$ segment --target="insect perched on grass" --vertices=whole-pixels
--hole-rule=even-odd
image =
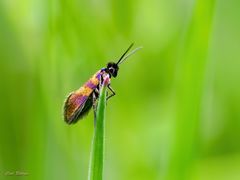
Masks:
[[[103,78],[107,76],[110,78],[112,77],[116,78],[118,73],[119,67],[119,65],[130,56],[140,49],[140,47],[135,49],[132,51],[127,55],[126,55],[133,45],[132,43],[129,47],[116,63],[112,62],[108,63],[106,68],[103,68],[95,73],[84,85],[77,90],[71,93],[70,94],[67,98],[65,102],[64,109],[64,118],[65,122],[69,124],[73,124],[75,123],[85,115],[89,112],[89,111],[93,106],[94,114],[95,116],[96,110],[96,105],[99,94],[100,87],[102,86]],[[107,85],[108,89],[113,93],[111,95],[107,96],[107,100],[115,95],[115,91],[111,88],[110,83]]]

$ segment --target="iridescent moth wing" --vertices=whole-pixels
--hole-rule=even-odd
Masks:
[[[87,114],[91,108],[93,104],[93,91],[97,88],[100,81],[101,75],[101,70],[100,70],[91,77],[82,87],[75,91],[70,94],[67,98],[64,105],[64,118],[65,122],[69,124],[73,124],[75,123]]]

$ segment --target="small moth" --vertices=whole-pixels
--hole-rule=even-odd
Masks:
[[[71,93],[70,94],[67,98],[64,105],[64,119],[67,124],[73,124],[84,117],[89,111],[93,106],[94,114],[96,111],[96,103],[99,96],[99,92],[101,85],[102,87],[103,78],[107,76],[111,79],[111,77],[117,77],[119,68],[119,65],[123,62],[130,56],[140,49],[142,48],[140,47],[136,48],[127,55],[128,51],[132,48],[133,44],[133,42],[128,48],[122,55],[116,63],[115,62],[111,62],[107,63],[107,67],[103,68],[95,73],[86,83],[77,90]],[[110,85],[110,80],[107,86],[109,90],[113,93],[107,96],[107,100],[115,95],[115,92]]]

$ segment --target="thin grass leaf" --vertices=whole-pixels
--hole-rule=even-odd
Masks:
[[[95,122],[96,122],[94,130],[94,134],[92,142],[90,158],[90,163],[89,167],[88,180],[102,180],[103,178],[103,165],[104,155],[104,151],[105,141],[104,143],[105,137],[105,113],[106,99],[106,95],[107,85],[109,82],[109,78],[107,77],[108,78],[104,79],[103,85],[100,91],[100,95],[99,100],[97,107],[97,112]]]

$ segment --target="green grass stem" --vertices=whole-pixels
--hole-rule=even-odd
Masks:
[[[109,78],[105,79],[102,87],[100,91],[100,95],[99,100],[97,107],[97,110],[95,122],[96,122],[94,130],[94,134],[92,142],[91,150],[89,167],[88,180],[102,180],[103,178],[103,168],[104,154],[105,126],[105,116],[106,96],[106,86],[109,80]]]

